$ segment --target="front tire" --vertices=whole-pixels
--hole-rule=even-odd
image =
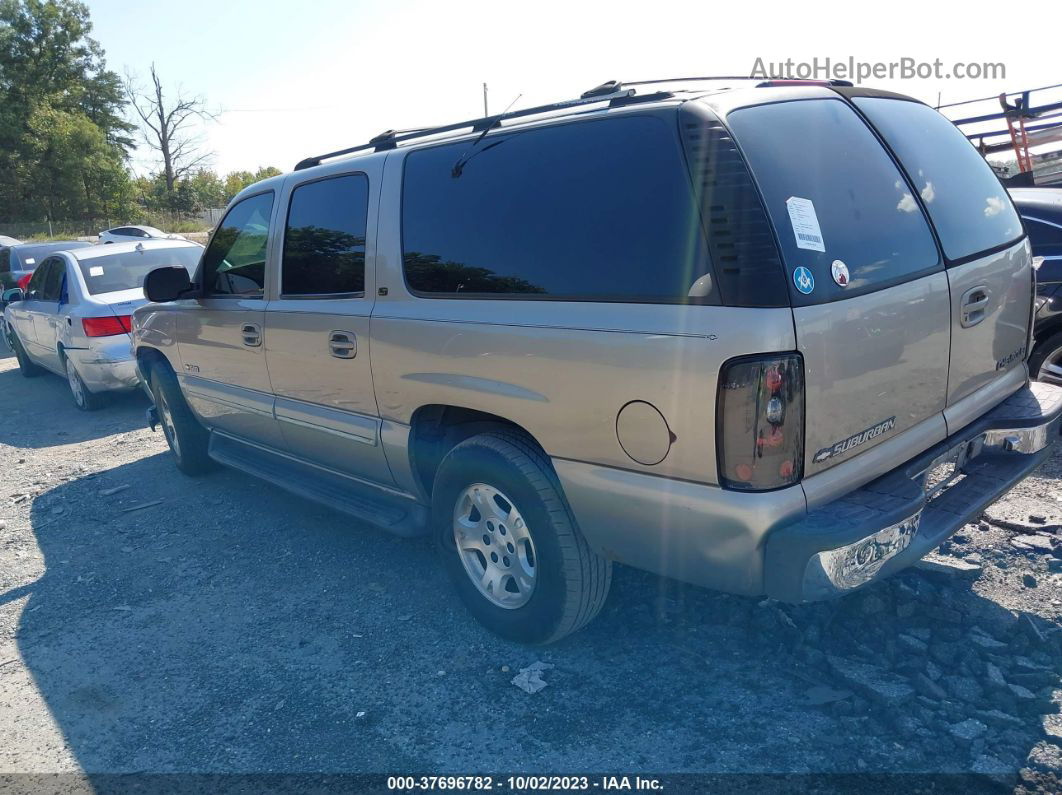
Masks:
[[[583,627],[598,614],[606,599],[611,580],[611,562],[592,551],[579,530],[548,458],[531,440],[519,433],[501,431],[480,434],[460,443],[449,452],[440,465],[433,489],[433,520],[436,545],[442,561],[468,610],[491,631],[508,639],[531,644],[550,644]]]
[[[106,402],[105,396],[90,391],[77,371],[75,365],[69,357],[64,357],[64,366],[69,387],[76,407],[83,411],[93,411],[102,407]]]
[[[160,363],[152,366],[150,375],[151,390],[165,438],[175,458],[178,469],[186,475],[195,476],[211,471],[216,466],[208,454],[209,434],[194,415],[184,398],[175,375],[168,365]]]
[[[42,368],[32,362],[22,345],[21,341],[13,331],[9,331],[9,339],[14,351],[21,375],[27,378],[37,377],[43,373]]]
[[[1062,386],[1062,330],[1054,334],[1036,346],[1029,362],[1030,377],[1045,382]]]

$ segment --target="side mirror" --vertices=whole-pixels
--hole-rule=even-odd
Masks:
[[[10,303],[24,300],[24,293],[22,289],[16,287],[4,291],[0,297],[3,303]]]
[[[150,302],[169,302],[185,297],[194,289],[186,269],[180,266],[156,268],[148,273],[144,280],[143,288],[145,296]]]

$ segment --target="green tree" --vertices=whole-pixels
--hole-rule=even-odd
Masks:
[[[74,0],[0,0],[0,219],[95,218],[130,200],[131,192],[124,166],[133,127],[122,119],[123,101],[119,76],[108,70],[100,47],[89,35],[91,27],[87,6]]]
[[[224,202],[216,206],[227,204],[237,194],[246,187],[259,181],[284,173],[275,167],[269,166],[260,168],[255,172],[245,171],[235,171],[228,173],[224,179]]]

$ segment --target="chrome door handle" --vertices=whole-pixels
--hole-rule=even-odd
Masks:
[[[261,345],[261,329],[260,325],[253,323],[246,323],[241,326],[241,336],[244,345],[250,347],[257,347]]]
[[[338,330],[334,330],[329,333],[328,344],[330,354],[336,358],[349,359],[355,358],[357,354],[357,345],[356,336],[351,332]]]
[[[990,292],[987,287],[982,285],[966,291],[962,296],[960,302],[960,325],[965,328],[974,326],[984,320]]]

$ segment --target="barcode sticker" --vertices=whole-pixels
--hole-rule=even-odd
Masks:
[[[798,248],[816,251],[825,252],[824,242],[813,202],[808,199],[797,197],[791,197],[786,200],[787,210],[790,218]]]

